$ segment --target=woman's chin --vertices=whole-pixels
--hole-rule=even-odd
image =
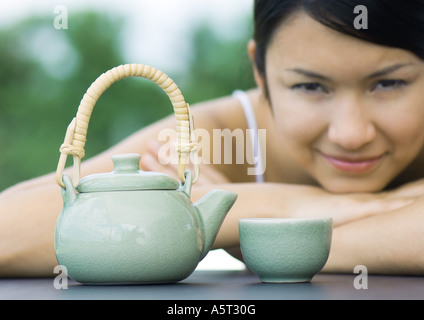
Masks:
[[[355,181],[351,181],[354,179],[343,179],[344,181],[333,181],[329,180],[320,182],[322,187],[329,192],[338,194],[357,193],[370,193],[381,192],[385,188],[389,181],[371,181],[367,179],[360,179]]]

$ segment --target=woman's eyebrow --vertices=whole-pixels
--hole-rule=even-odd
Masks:
[[[413,63],[406,63],[402,64],[396,64],[377,71],[365,77],[365,79],[371,79],[379,77],[384,76],[404,67],[411,66],[415,64]],[[288,71],[297,73],[301,75],[320,80],[328,81],[332,81],[333,80],[329,77],[312,71],[300,68],[292,68],[290,69],[286,69],[283,71]]]
[[[331,81],[331,79],[329,77],[322,75],[318,73],[303,69],[299,68],[295,68],[291,69],[285,69],[285,71],[288,71],[297,73],[308,77],[311,78],[319,79],[320,80]]]
[[[366,77],[367,79],[371,79],[379,77],[384,76],[400,69],[405,67],[414,65],[414,63],[407,63],[403,64],[396,64],[385,68],[381,70],[375,72]]]

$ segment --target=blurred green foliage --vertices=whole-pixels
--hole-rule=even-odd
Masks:
[[[54,171],[59,157],[58,150],[63,140],[67,126],[74,116],[82,96],[90,85],[101,73],[123,63],[146,63],[142,61],[124,61],[120,43],[124,22],[124,18],[91,12],[82,12],[69,17],[69,30],[57,30],[53,27],[52,18],[30,18],[4,30],[0,30],[0,191],[18,182]],[[253,87],[253,79],[245,47],[250,34],[249,28],[236,40],[227,40],[215,34],[208,25],[199,25],[193,33],[191,39],[194,52],[184,74],[171,74],[164,70],[179,86],[189,104],[230,94],[234,89],[247,89]],[[172,107],[167,97],[155,84],[143,79],[126,79],[115,84],[102,95],[94,110],[87,137],[86,158],[101,152],[141,128],[171,113]]]

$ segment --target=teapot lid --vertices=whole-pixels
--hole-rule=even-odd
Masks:
[[[143,190],[175,190],[179,188],[179,183],[168,175],[162,173],[147,171],[143,171],[139,169],[140,154],[122,154],[120,155],[111,156],[114,163],[114,171],[107,173],[102,173],[90,175],[82,178],[77,187],[78,192],[82,193],[89,192],[120,191]]]

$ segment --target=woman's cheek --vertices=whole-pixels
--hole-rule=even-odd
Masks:
[[[284,132],[283,136],[289,138],[302,144],[310,144],[314,142],[322,136],[326,131],[327,125],[327,121],[319,114],[315,112],[308,111],[304,111],[300,112],[294,108],[290,110],[287,110],[279,115],[280,123],[281,123],[280,128]]]
[[[420,148],[424,140],[424,113],[420,115],[416,112],[402,112],[397,114],[381,116],[379,128],[388,139],[390,139],[393,146],[407,149],[415,146]]]

